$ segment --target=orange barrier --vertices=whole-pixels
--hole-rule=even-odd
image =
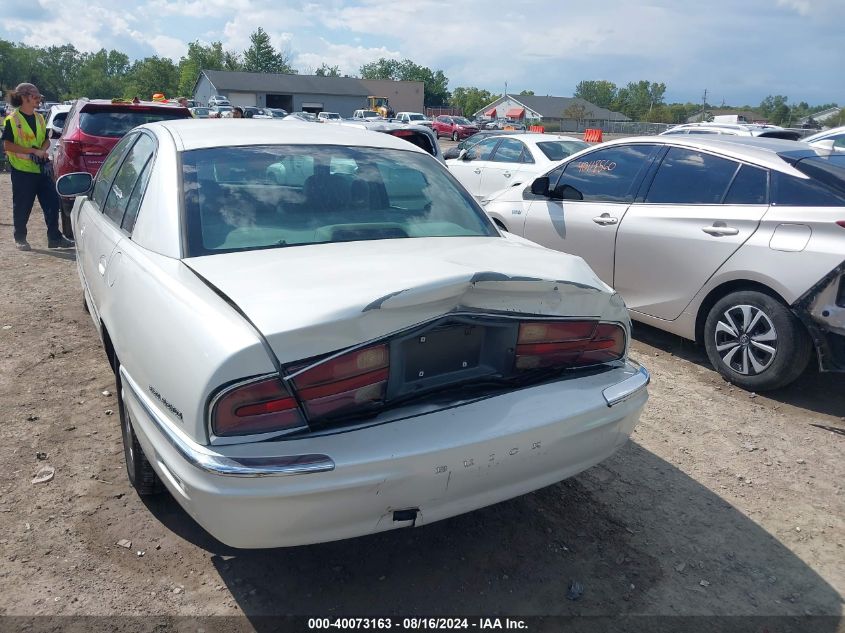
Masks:
[[[544,133],[544,130],[545,132],[544,126],[535,125],[529,126],[529,132]]]
[[[583,139],[585,142],[598,143],[602,143],[603,139],[602,129],[585,129]]]

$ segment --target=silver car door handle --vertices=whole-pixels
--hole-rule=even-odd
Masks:
[[[609,216],[608,214],[603,214],[603,215],[592,218],[593,222],[594,222],[600,225],[612,225],[618,223],[618,218]]]
[[[476,168],[475,170],[474,168],[474,173],[479,174],[481,173],[481,169],[480,168]]]
[[[710,235],[715,236],[730,236],[737,235],[740,231],[736,228],[724,226],[719,226],[715,225],[711,226],[702,227],[702,231]]]
[[[98,265],[98,270],[101,275],[105,275],[106,269],[106,256],[102,255],[99,260]]]

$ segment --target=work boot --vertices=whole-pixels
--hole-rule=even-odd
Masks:
[[[75,242],[63,236],[56,240],[48,240],[48,248],[52,249],[61,248],[70,248],[75,246]]]
[[[15,242],[17,250],[24,251],[31,251],[31,247],[29,243],[24,239],[25,240],[16,240]]]

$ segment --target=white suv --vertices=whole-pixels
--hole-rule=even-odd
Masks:
[[[231,104],[227,97],[222,95],[214,95],[209,98],[208,102],[208,106],[223,105],[231,106]]]
[[[320,112],[317,116],[317,120],[322,122],[329,121],[337,121],[341,120],[339,113],[333,112]]]

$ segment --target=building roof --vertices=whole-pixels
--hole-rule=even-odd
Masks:
[[[369,94],[368,89],[360,79],[345,77],[327,77],[312,75],[281,74],[202,70],[201,74],[205,75],[217,91],[224,93],[228,91],[294,94],[320,94],[346,96],[365,96]]]
[[[487,105],[473,115],[478,116],[488,111],[498,103],[506,99],[523,105],[526,109],[534,111],[544,118],[557,119],[564,118],[563,113],[572,106],[583,106],[585,110],[585,119],[607,120],[614,121],[629,121],[630,119],[621,113],[602,108],[585,100],[574,97],[563,97],[528,95],[518,95],[508,94]]]

